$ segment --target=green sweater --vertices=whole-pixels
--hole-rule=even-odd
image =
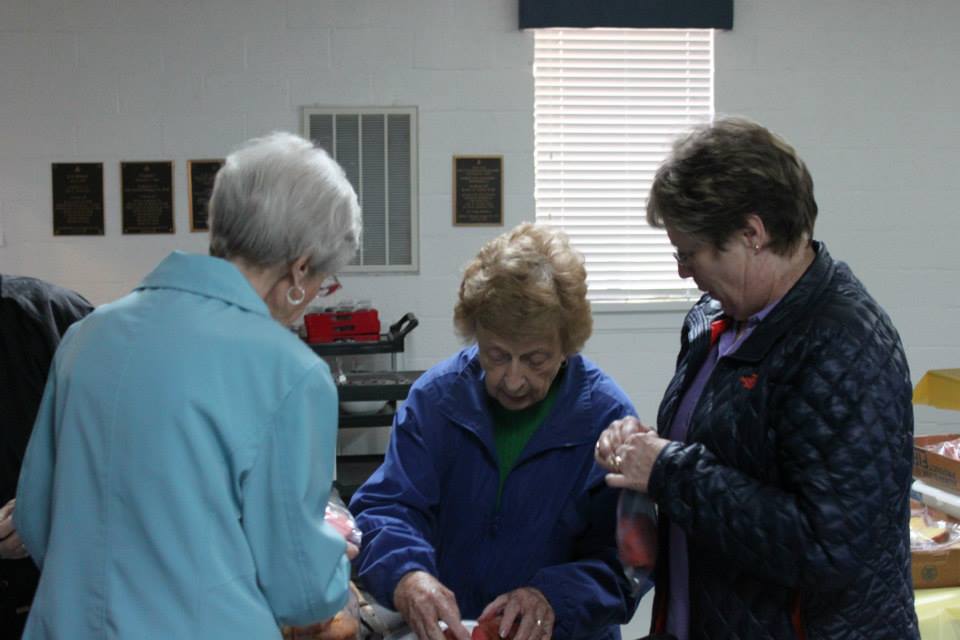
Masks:
[[[525,409],[515,411],[507,410],[494,400],[490,400],[494,429],[494,439],[499,465],[499,474],[500,478],[497,502],[498,507],[505,481],[527,443],[547,417],[556,399],[558,375],[545,398],[539,402]]]

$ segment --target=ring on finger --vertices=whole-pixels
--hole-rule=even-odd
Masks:
[[[540,620],[539,617],[536,621],[536,625],[539,627],[541,627],[543,622],[541,618]]]
[[[619,473],[621,472],[622,458],[623,457],[618,454],[613,457],[613,465],[616,472]]]

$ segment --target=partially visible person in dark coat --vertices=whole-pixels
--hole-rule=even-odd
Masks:
[[[38,279],[0,274],[0,428],[2,432],[0,443],[0,529],[0,625],[6,638],[10,632],[18,638],[22,631],[36,586],[39,573],[35,566],[26,556],[12,523],[16,486],[21,464],[44,388],[51,361],[62,336],[70,325],[94,310],[89,302],[77,293]]]
[[[910,377],[902,343],[888,316],[846,265],[833,259],[823,244],[812,240],[817,210],[810,173],[792,147],[759,124],[728,117],[699,128],[676,143],[671,156],[658,171],[648,200],[647,221],[665,229],[674,247],[680,277],[691,277],[705,294],[685,318],[676,370],[660,407],[656,432],[632,418],[613,422],[598,440],[596,459],[609,470],[608,484],[647,492],[658,504],[662,524],[653,631],[668,631],[680,640],[721,638],[834,640],[919,638],[911,580],[908,524],[913,424]]]

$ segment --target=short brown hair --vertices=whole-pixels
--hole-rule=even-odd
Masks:
[[[768,248],[778,254],[788,253],[804,241],[812,238],[817,212],[812,179],[805,164],[789,144],[762,126],[744,118],[726,117],[698,127],[676,141],[671,154],[657,171],[647,204],[647,222],[654,227],[669,227],[720,249],[733,234],[745,227],[747,215],[756,214],[761,218],[771,237]]]
[[[465,269],[454,314],[455,327],[460,336],[469,341],[475,340],[478,325],[500,336],[542,337],[558,330],[564,352],[570,354],[580,350],[592,332],[592,318],[587,294],[586,273],[583,256],[571,246],[567,235],[562,231],[546,226],[524,223],[485,244]]]

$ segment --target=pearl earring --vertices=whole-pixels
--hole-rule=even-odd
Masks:
[[[286,298],[289,304],[293,306],[298,306],[305,300],[305,291],[300,285],[296,285],[290,287],[286,293]],[[296,291],[296,297],[294,294]]]

